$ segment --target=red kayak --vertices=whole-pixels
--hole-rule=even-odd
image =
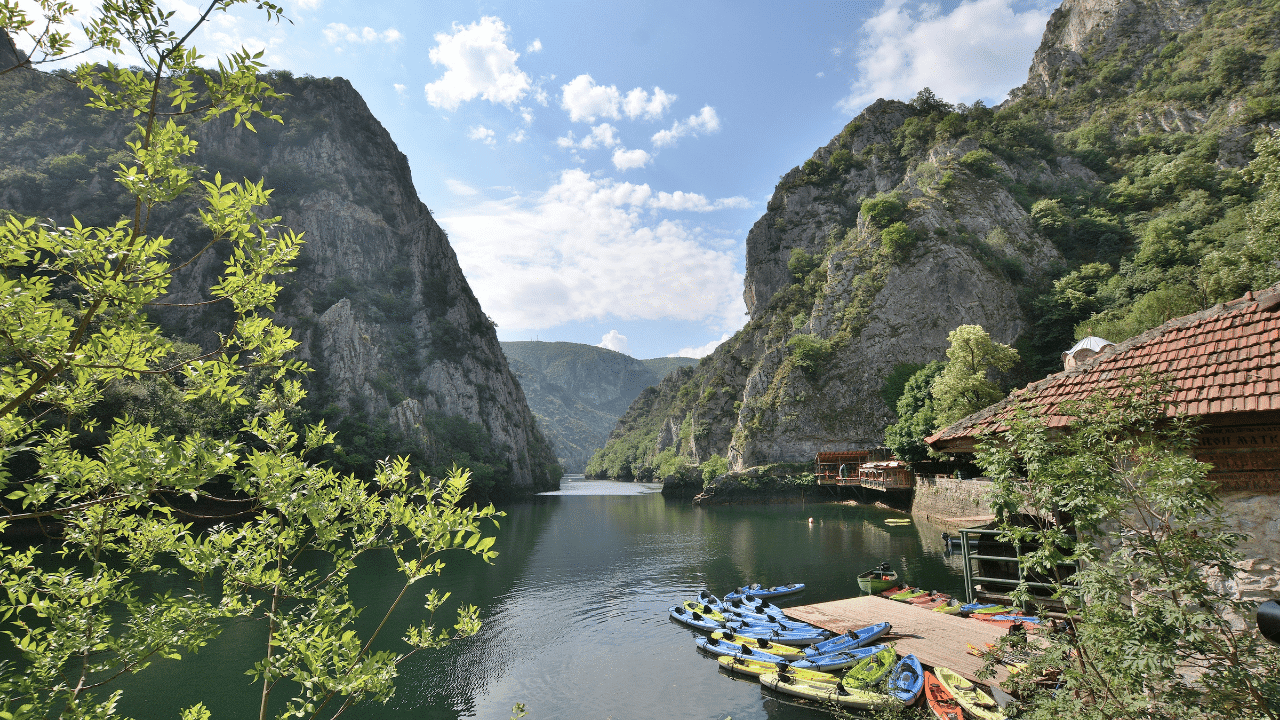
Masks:
[[[945,688],[931,671],[924,671],[924,693],[928,706],[938,720],[964,720],[963,710],[949,691]]]

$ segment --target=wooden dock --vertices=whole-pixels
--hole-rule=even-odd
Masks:
[[[785,615],[839,633],[880,622],[891,622],[893,633],[904,636],[892,641],[899,656],[914,653],[923,665],[948,667],[968,679],[980,684],[1001,684],[1008,675],[1004,667],[998,665],[994,679],[979,679],[976,674],[984,665],[983,659],[967,653],[969,643],[978,648],[985,648],[986,644],[998,642],[1006,630],[979,621],[940,613],[877,596],[865,596],[809,605],[784,608]]]

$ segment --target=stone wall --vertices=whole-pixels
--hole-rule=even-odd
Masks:
[[[1247,536],[1239,548],[1245,558],[1236,566],[1241,571],[1236,580],[1236,591],[1242,598],[1257,601],[1280,598],[1280,493],[1235,492],[1223,494],[1222,500],[1229,527]]]
[[[987,478],[961,479],[944,475],[932,476],[917,476],[916,485],[911,511],[912,515],[921,516],[933,522],[953,526],[972,526],[984,522],[976,518],[987,518],[993,514],[986,497],[993,485]]]

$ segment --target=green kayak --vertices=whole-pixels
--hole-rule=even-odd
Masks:
[[[934,671],[938,680],[963,708],[966,718],[974,718],[978,720],[1005,720],[1005,715],[999,712],[996,701],[981,691],[971,682],[949,668],[937,667]]]
[[[841,682],[846,689],[868,689],[879,683],[892,668],[897,660],[897,654],[893,648],[886,646],[881,650],[864,658],[849,668]]]

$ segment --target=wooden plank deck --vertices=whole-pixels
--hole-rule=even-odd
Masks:
[[[997,641],[1006,631],[979,621],[944,614],[877,596],[866,596],[783,609],[788,616],[838,633],[880,622],[890,622],[893,628],[891,632],[907,636],[891,641],[900,656],[913,652],[924,665],[948,667],[970,680],[980,684],[1001,683],[1009,675],[1002,666],[998,666],[995,678],[982,680],[976,674],[984,665],[983,660],[967,653],[968,643],[980,648]]]

